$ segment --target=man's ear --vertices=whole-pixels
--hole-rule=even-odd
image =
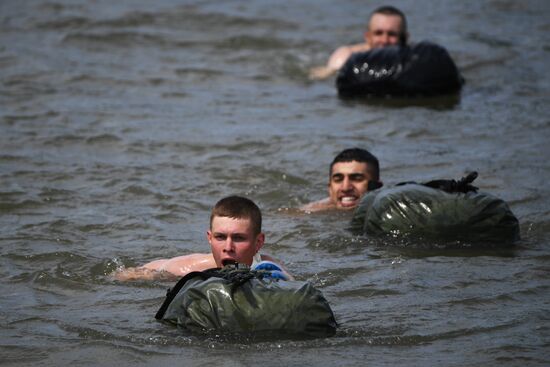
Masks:
[[[407,32],[404,33],[406,34],[402,34],[401,37],[401,45],[403,46],[407,45],[407,44],[409,40],[409,33]]]
[[[208,242],[211,244],[212,242],[212,233],[209,229],[206,233]]]
[[[365,43],[370,46],[371,46],[370,37],[371,39],[370,31],[368,30],[366,31],[365,31],[363,35]]]
[[[256,254],[261,249],[264,244],[265,240],[265,234],[262,232],[258,234],[256,238]]]
[[[369,181],[367,185],[367,191],[372,191],[377,189],[383,186],[383,185],[382,181]]]

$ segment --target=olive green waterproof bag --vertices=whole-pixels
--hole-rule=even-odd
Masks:
[[[519,223],[505,201],[486,193],[477,192],[477,189],[464,192],[452,192],[423,185],[410,183],[387,189],[383,189],[371,192],[364,196],[354,214],[352,221],[352,229],[367,235],[414,235],[426,238],[433,238],[472,241],[497,242],[501,244],[510,244],[519,238]]]
[[[224,268],[192,273],[182,278],[174,288],[168,292],[167,298],[155,317],[160,320],[173,324],[187,331],[200,333],[212,331],[231,333],[277,335],[308,337],[325,337],[335,335],[336,323],[332,310],[321,292],[308,282],[292,281],[281,281],[267,277],[263,271]]]

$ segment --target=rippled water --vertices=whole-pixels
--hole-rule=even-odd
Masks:
[[[1,330],[0,361],[7,365],[273,365],[508,365],[546,365],[550,363],[549,285],[550,255],[549,169],[550,107],[550,78],[546,68],[550,50],[550,7],[546,1],[394,1],[408,15],[412,40],[431,40],[447,47],[468,82],[458,99],[341,101],[331,80],[312,83],[307,80],[307,68],[322,63],[336,46],[360,40],[364,19],[379,2],[302,0],[286,4],[264,0],[220,2],[202,1],[19,1],[0,2],[0,246],[0,316]],[[267,252],[283,260],[298,279],[313,281],[331,302],[340,326],[336,337],[316,340],[256,340],[190,336],[152,319],[171,283],[156,282],[116,283],[108,276],[116,267],[136,265],[158,258],[208,250],[205,235],[210,208],[220,197],[235,193],[250,196],[264,210]],[[352,145],[368,148],[380,158],[385,185],[407,180],[458,178],[471,169],[481,173],[475,185],[508,201],[521,223],[522,240],[513,249],[428,249],[355,236],[345,229],[350,213],[299,215],[292,208],[325,196],[328,164],[336,153]]]

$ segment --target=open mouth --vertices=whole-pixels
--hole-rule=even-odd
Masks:
[[[346,207],[355,206],[357,203],[358,198],[354,196],[345,196],[340,198],[340,202],[343,207]]]
[[[226,259],[222,260],[222,266],[233,265],[237,264],[237,262],[235,260],[231,259]]]

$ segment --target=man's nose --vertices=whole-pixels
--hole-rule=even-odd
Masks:
[[[233,240],[232,240],[231,236],[228,236],[225,241],[224,244],[224,251],[229,252],[233,250],[234,246]]]
[[[351,181],[347,177],[343,179],[342,184],[342,190],[346,191],[352,188]]]

